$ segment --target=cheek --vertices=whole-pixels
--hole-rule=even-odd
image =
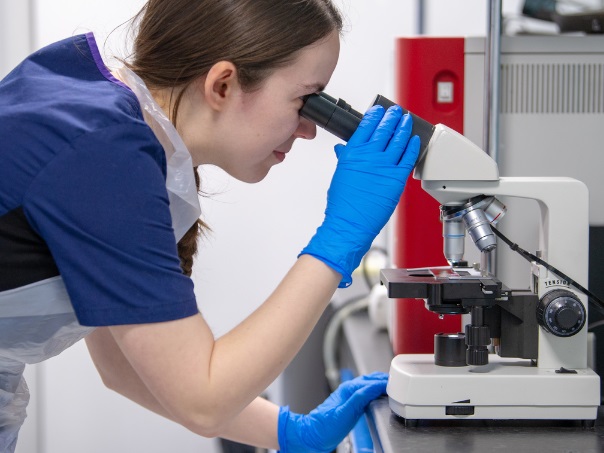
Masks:
[[[288,112],[283,118],[283,122],[282,125],[283,135],[289,138],[295,134],[300,127],[301,123],[301,118],[298,110]]]
[[[246,131],[242,136],[242,145],[249,149],[253,147],[257,155],[273,151],[289,141],[294,135],[300,124],[300,118],[298,109],[292,108],[290,104],[285,108],[277,109],[277,102],[266,102],[263,99],[262,102],[247,103],[245,111],[239,119],[244,123],[237,126],[237,129],[241,132]]]
[[[299,127],[300,123],[300,117],[296,111],[294,115],[288,112],[282,115],[278,115],[265,122],[265,127],[260,134],[264,136],[264,139],[268,142],[273,142],[277,145],[287,142],[295,133]]]

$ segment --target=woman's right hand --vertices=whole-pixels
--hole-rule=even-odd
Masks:
[[[411,136],[412,118],[409,114],[403,115],[400,106],[394,106],[385,111],[382,106],[373,106],[366,114],[355,132],[346,145],[336,145],[335,150],[339,160],[329,189],[324,221],[308,245],[301,253],[311,255],[327,264],[343,276],[340,287],[350,286],[352,279],[351,275],[369,249],[374,239],[388,221],[400,199],[406,183],[419,155],[420,141],[418,136]]]

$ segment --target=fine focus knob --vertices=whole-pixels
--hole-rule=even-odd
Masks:
[[[580,331],[586,322],[586,311],[583,304],[574,293],[566,290],[555,290],[547,293],[541,298],[537,311],[537,319],[539,324],[548,332],[560,337],[568,337],[573,335]]]

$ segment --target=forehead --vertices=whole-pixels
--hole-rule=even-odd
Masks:
[[[268,83],[276,84],[289,85],[292,89],[306,91],[306,93],[319,90],[326,86],[329,81],[338,61],[340,46],[339,36],[337,32],[334,32],[326,38],[302,49],[298,52],[296,58],[286,66],[275,71],[269,78]]]

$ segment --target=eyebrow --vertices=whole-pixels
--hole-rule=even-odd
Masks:
[[[325,86],[322,84],[317,82],[317,83],[306,84],[302,84],[300,85],[305,91],[316,92],[320,92],[324,90]]]

